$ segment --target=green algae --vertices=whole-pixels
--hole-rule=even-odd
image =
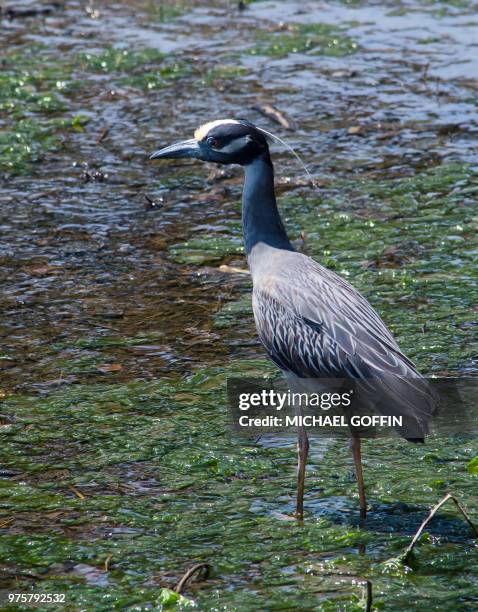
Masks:
[[[140,88],[146,91],[154,89],[159,89],[168,86],[171,82],[182,78],[189,77],[192,73],[190,66],[176,62],[166,66],[160,67],[151,72],[144,72],[141,74],[121,78],[118,82],[122,85],[128,85]]]
[[[251,295],[248,294],[236,301],[229,302],[217,311],[214,316],[214,324],[216,328],[227,328],[246,320],[252,321],[253,316]]]
[[[99,53],[84,53],[79,56],[79,61],[88,69],[97,72],[116,76],[118,85],[126,85],[140,88],[146,91],[164,87],[174,81],[191,75],[192,69],[190,64],[178,61],[174,58],[154,49],[146,48],[137,50],[125,47],[110,47]]]
[[[241,237],[214,235],[207,235],[194,238],[182,243],[169,247],[168,252],[170,258],[177,263],[186,264],[202,264],[218,262],[228,255],[234,255],[243,253],[243,247]]]
[[[60,132],[72,130],[79,121],[70,113],[66,113],[67,109],[65,94],[75,88],[74,82],[60,64],[58,68],[46,64],[44,47],[32,47],[20,52],[9,54],[2,59],[3,67],[0,76],[0,171],[12,174],[24,173],[28,170],[30,163],[40,160],[45,153],[61,146]]]
[[[163,23],[173,21],[179,18],[185,13],[186,7],[184,2],[175,2],[171,3],[157,2],[150,2],[146,8],[148,18],[156,22]]]
[[[154,49],[144,49],[138,51],[123,47],[109,47],[99,53],[84,53],[79,55],[79,61],[84,64],[87,68],[97,72],[107,73],[116,72],[129,72],[143,66],[154,63],[161,63],[166,55]]]
[[[478,475],[478,457],[474,458],[468,462],[467,467],[468,470],[471,474]]]
[[[449,459],[439,464],[427,462],[425,450],[398,440],[364,441],[364,455],[370,501],[375,508],[364,527],[355,524],[356,493],[351,484],[352,461],[346,444],[331,440],[321,461],[312,460],[307,485],[308,519],[303,525],[283,518],[294,509],[294,446],[279,448],[258,446],[230,434],[224,389],[227,377],[272,373],[274,369],[263,361],[237,361],[223,367],[204,369],[184,380],[135,381],[122,385],[81,385],[52,393],[46,398],[14,396],[5,400],[1,413],[16,413],[16,422],[3,436],[2,457],[4,468],[22,472],[20,481],[2,481],[0,488],[0,512],[14,521],[15,534],[3,536],[0,545],[1,561],[40,575],[42,592],[67,592],[71,605],[104,609],[157,602],[162,588],[171,588],[192,562],[208,562],[212,567],[212,579],[186,595],[203,611],[213,606],[244,609],[278,606],[286,593],[289,606],[315,607],[321,601],[325,609],[340,604],[342,609],[359,609],[363,602],[360,590],[337,578],[336,574],[366,575],[373,581],[378,608],[392,600],[411,610],[418,592],[433,593],[433,599],[457,606],[467,597],[466,581],[477,580],[478,570],[467,528],[452,508],[442,514],[443,532],[430,526],[434,539],[419,544],[414,573],[384,574],[382,563],[401,552],[409,540],[410,534],[438,495],[429,483],[441,477],[473,514],[476,478],[465,469],[472,443],[464,450],[460,439],[428,443],[428,451]],[[100,569],[111,554],[107,588],[92,587],[70,568],[82,563]],[[328,513],[314,517],[315,504],[327,499]],[[457,587],[451,595],[446,583],[452,578]],[[83,494],[82,500],[71,491],[71,485]],[[334,508],[333,499],[347,500]],[[17,591],[25,578],[18,578]]]
[[[180,606],[190,606],[194,607],[195,603],[176,592],[170,589],[163,588],[160,592],[158,599],[158,603],[166,607],[171,606],[177,607]]]
[[[75,112],[75,99],[80,91],[97,87],[96,74],[113,75],[116,86],[129,85],[147,91],[163,87],[174,81],[190,75],[192,70],[190,65],[152,49],[109,46],[98,52],[72,53],[59,57],[51,52],[47,47],[36,45],[2,57],[3,68],[0,77],[0,171],[13,175],[27,173],[32,163],[40,161],[48,152],[61,150],[74,132],[81,132],[90,118],[81,113]]]
[[[66,348],[93,349],[99,349],[111,347],[124,347],[140,345],[157,340],[161,335],[160,333],[150,332],[151,333],[135,336],[137,337],[121,337],[110,335],[104,335],[98,338],[85,338],[79,339],[72,344],[68,344],[60,343],[51,345],[53,350],[61,350]]]
[[[211,68],[201,77],[201,81],[204,85],[209,86],[216,84],[222,85],[226,82],[234,81],[248,74],[247,69],[241,66],[230,64],[219,64]]]
[[[477,220],[474,205],[478,187],[478,172],[470,165],[446,164],[418,173],[412,177],[388,180],[339,181],[327,187],[319,198],[285,197],[279,199],[279,205],[287,220],[287,226],[294,238],[305,232],[305,252],[327,267],[342,275],[367,296],[392,330],[406,354],[410,356],[424,372],[456,371],[471,364],[478,347],[476,339],[476,269],[478,262]],[[217,328],[241,326],[252,320],[250,297],[245,296],[223,306],[214,316]]]
[[[6,111],[14,118],[23,118],[34,112],[52,113],[65,110],[65,100],[61,95],[78,87],[60,62],[56,65],[51,62],[52,58],[45,47],[37,45],[24,48],[20,51],[10,53],[2,57],[2,70],[0,74],[0,111]]]
[[[307,253],[346,278],[365,294],[387,322],[403,349],[424,372],[443,371],[446,367],[451,371],[465,367],[470,363],[477,349],[473,323],[475,316],[473,309],[477,296],[475,279],[478,254],[477,223],[473,205],[478,187],[478,172],[470,165],[448,164],[423,171],[412,177],[391,180],[341,181],[335,184],[319,199],[282,199],[282,206],[288,218],[288,223],[296,235],[305,232]]]
[[[21,119],[16,122],[13,130],[0,130],[0,172],[7,172],[13,174],[27,173],[32,162],[40,161],[46,152],[61,148],[61,142],[60,133],[65,130],[72,129],[77,125],[75,118],[70,120],[62,119],[44,120],[41,124],[35,119]]]
[[[2,536],[0,551],[3,563],[39,575],[42,592],[67,592],[69,605],[104,610],[157,603],[163,589],[172,588],[192,562],[208,562],[212,567],[211,584],[206,581],[186,595],[202,611],[215,606],[230,609],[271,608],[280,606],[286,596],[291,607],[355,610],[364,605],[361,593],[337,574],[365,575],[373,581],[377,610],[393,601],[405,609],[414,609],[414,600],[437,602],[459,609],[468,596],[467,582],[476,580],[478,568],[466,527],[454,511],[447,511],[444,525],[432,541],[420,543],[414,573],[384,573],[382,563],[402,552],[415,528],[437,496],[433,483],[441,478],[472,512],[475,498],[475,477],[466,470],[467,461],[478,451],[477,445],[456,440],[429,442],[426,450],[397,440],[363,442],[369,497],[375,507],[364,528],[355,523],[356,492],[352,484],[352,463],[346,444],[332,440],[319,461],[312,459],[307,482],[308,519],[304,525],[283,519],[294,509],[294,444],[283,448],[266,447],[232,437],[229,428],[224,385],[229,376],[273,375],[275,368],[264,360],[240,360],[217,368],[203,368],[185,380],[174,378],[115,385],[79,385],[51,393],[45,398],[16,396],[6,398],[0,412],[17,417],[3,434],[2,465],[21,473],[21,479],[0,483],[0,512],[12,520],[16,534]],[[71,569],[82,563],[100,570],[109,557],[108,587],[92,586]],[[315,503],[326,500],[328,513],[315,516]],[[27,578],[17,578],[16,589],[27,588]],[[85,498],[79,499],[70,487],[80,491]],[[456,587],[451,595],[448,584],[451,579]],[[335,509],[334,499],[346,500]],[[429,459],[434,456],[443,459],[439,464]],[[451,533],[456,542],[447,542]]]
[[[320,55],[336,57],[340,57],[357,52],[358,44],[350,37],[343,33],[343,28],[327,24],[317,23],[315,24],[295,24],[290,26],[286,32],[274,33],[262,33],[258,34],[258,43],[254,48],[252,52],[256,54],[281,57],[293,53],[299,53],[310,52],[314,55]]]

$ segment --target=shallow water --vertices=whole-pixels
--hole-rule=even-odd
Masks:
[[[353,282],[383,315],[404,350],[426,374],[476,375],[478,219],[476,9],[474,2],[251,2],[242,11],[224,2],[163,4],[141,1],[92,4],[69,2],[48,14],[2,20],[0,90],[0,261],[2,265],[1,369],[0,590],[66,592],[69,610],[153,609],[163,587],[173,588],[189,566],[203,561],[212,565],[209,579],[189,585],[184,594],[202,610],[298,609],[363,610],[363,588],[335,574],[364,576],[372,581],[376,610],[475,610],[478,579],[477,545],[453,506],[442,511],[407,568],[386,561],[402,553],[429,508],[450,489],[477,520],[476,478],[466,466],[478,452],[474,439],[436,439],[419,448],[397,440],[366,441],[363,452],[367,491],[373,511],[361,526],[349,449],[340,441],[315,441],[309,466],[304,525],[293,521],[295,455],[293,439],[235,439],[229,430],[224,388],[228,375],[264,376],[275,373],[258,344],[250,315],[250,276],[229,271],[244,268],[240,222],[241,169],[147,162],[147,154],[164,144],[189,136],[202,121],[223,116],[243,116],[277,131],[298,149],[320,186],[312,188],[288,153],[273,147],[280,204],[293,239],[305,234],[303,249]],[[298,124],[295,132],[282,130],[250,108],[260,99],[274,104]]]

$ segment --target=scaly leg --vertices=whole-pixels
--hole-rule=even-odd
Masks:
[[[354,462],[355,468],[355,472],[359,490],[360,516],[362,520],[365,519],[367,510],[366,503],[365,490],[363,478],[361,456],[361,448],[360,437],[352,435],[351,442],[351,446]]]
[[[296,512],[296,518],[303,520],[303,510],[304,490],[306,466],[309,448],[309,442],[305,427],[298,427],[298,472],[297,489]]]

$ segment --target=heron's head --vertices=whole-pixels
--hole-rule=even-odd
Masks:
[[[258,157],[268,153],[268,146],[266,138],[263,132],[253,124],[245,120],[226,119],[209,122],[196,129],[193,139],[186,140],[166,147],[151,154],[150,159],[175,158],[193,158],[223,164],[234,164],[247,165]]]

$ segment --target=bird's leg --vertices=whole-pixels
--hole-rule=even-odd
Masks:
[[[309,448],[309,442],[305,427],[301,426],[298,429],[298,474],[297,489],[296,512],[296,518],[303,520],[303,510],[304,490],[306,466]]]
[[[356,478],[358,483],[359,493],[360,517],[362,520],[365,519],[367,510],[366,505],[365,489],[364,485],[362,469],[361,454],[361,448],[360,437],[353,434],[352,433],[351,444],[352,453],[354,461]]]

